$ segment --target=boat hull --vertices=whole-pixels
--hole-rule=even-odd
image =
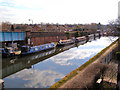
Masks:
[[[74,42],[70,43],[66,43],[62,44],[63,43],[58,43],[57,47],[58,46],[63,46],[71,44],[74,44]]]

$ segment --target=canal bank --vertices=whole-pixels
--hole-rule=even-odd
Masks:
[[[74,70],[69,74],[66,76],[61,80],[56,83],[52,86],[49,88],[60,88],[58,87],[63,88],[92,88],[96,87],[94,86],[96,82],[100,77],[101,80],[101,76],[105,71],[106,70],[111,66],[108,65],[104,63],[106,63],[110,61],[112,59],[113,51],[117,49],[118,45],[118,40],[117,40],[110,45],[104,49],[96,55],[93,57],[88,61],[84,64],[78,68]]]

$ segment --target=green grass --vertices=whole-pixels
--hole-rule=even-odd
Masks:
[[[100,52],[96,55],[90,59],[88,60],[90,61],[88,61],[81,66],[74,70],[69,74],[59,81],[57,82],[49,88],[47,89],[52,89],[52,88],[56,89],[62,85],[67,81],[71,79],[73,77],[78,74],[77,72],[82,70],[87,66],[93,62],[98,58],[109,48],[117,42],[119,40],[117,40],[112,43],[112,44],[105,48]],[[118,46],[117,44],[116,47]]]

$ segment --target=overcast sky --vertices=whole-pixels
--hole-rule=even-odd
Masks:
[[[118,11],[118,16],[120,19],[120,2],[119,0]]]
[[[0,21],[8,21],[12,23],[32,23],[32,22],[27,19],[32,19],[34,24],[35,23],[39,23],[43,22],[48,23],[46,22],[52,23],[69,24],[77,24],[94,23],[98,23],[107,24],[109,20],[113,20],[118,18],[118,1],[120,1],[120,0],[0,0]]]

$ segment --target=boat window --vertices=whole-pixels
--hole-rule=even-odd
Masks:
[[[38,50],[37,46],[36,48],[35,46],[35,50]]]
[[[49,47],[51,47],[51,44],[49,44]]]
[[[49,48],[49,45],[46,46]]]
[[[42,49],[44,49],[44,46],[42,46]]]
[[[32,48],[33,51],[35,51],[35,48]]]

